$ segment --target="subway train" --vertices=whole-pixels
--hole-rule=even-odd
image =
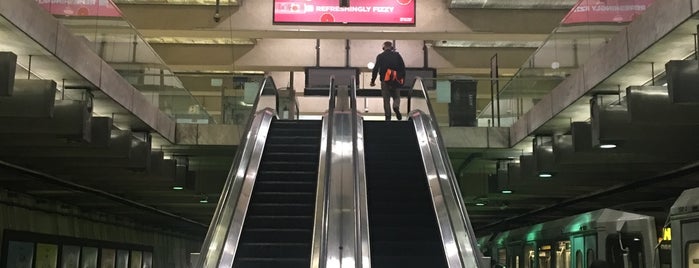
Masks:
[[[492,262],[504,267],[521,268],[578,268],[589,267],[594,260],[604,260],[612,267],[636,268],[651,267],[658,267],[653,263],[662,263],[657,260],[658,256],[656,249],[659,244],[654,217],[609,209],[598,210],[530,226],[507,231],[479,238],[478,243],[481,251],[492,257]]]

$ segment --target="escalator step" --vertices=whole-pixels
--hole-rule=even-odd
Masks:
[[[311,248],[311,243],[266,243],[241,243],[237,249],[240,255],[246,258],[269,258],[286,259],[293,258],[300,255],[310,254]]]
[[[237,259],[232,268],[277,268],[281,267],[288,268],[306,268],[310,267],[310,258],[286,258],[282,259],[276,258],[246,258],[242,257]]]
[[[266,143],[269,144],[317,144],[322,140],[318,137],[314,136],[275,136],[273,137],[269,137]]]
[[[249,205],[248,215],[254,215],[261,216],[265,215],[272,216],[295,216],[314,215],[314,204],[303,204],[275,203],[266,203],[262,204],[254,203]]]
[[[320,149],[320,143],[316,144],[265,144],[265,153],[270,152],[287,152],[308,153],[313,153],[318,154]]]
[[[421,241],[417,242],[407,242],[403,241],[395,242],[377,241],[372,243],[372,255],[383,256],[429,256],[442,254],[441,248],[443,247],[441,243],[432,241],[432,242]]]
[[[287,171],[316,171],[318,167],[318,163],[308,162],[299,162],[277,161],[262,161],[260,165],[260,169],[266,170]]]
[[[252,196],[251,202],[258,203],[314,203],[316,198],[314,192],[299,193],[295,192],[254,192]]]
[[[289,171],[267,170],[258,170],[257,180],[272,179],[281,181],[282,180],[294,181],[303,180],[308,180],[317,181],[317,169],[312,171]]]
[[[280,226],[284,226],[285,228],[306,229],[311,229],[313,226],[313,217],[304,215],[305,216],[283,216],[276,215],[272,216],[251,216],[247,217],[248,224],[257,228],[274,228]]]
[[[316,188],[315,182],[303,181],[279,181],[264,180],[260,181],[257,181],[254,186],[256,191],[265,192],[290,192],[311,193],[315,192]]]
[[[320,149],[322,121],[274,120],[270,128],[252,194],[235,258],[233,267],[246,268],[287,267],[291,268],[300,267],[306,268],[310,266],[311,243],[313,230],[318,169],[318,161]]]
[[[402,255],[396,256],[377,256],[372,253],[372,267],[391,268],[395,267],[398,268],[407,268],[442,267],[447,267],[446,261],[444,256],[406,256]]]
[[[262,228],[248,228],[243,230],[241,237],[241,241],[248,243],[303,243],[311,241],[312,237],[312,229],[284,229]]]
[[[431,195],[412,121],[392,122],[365,122],[364,129],[368,203],[372,260],[372,267],[409,267],[447,267],[446,260],[438,227]]]
[[[269,152],[263,156],[262,161],[290,161],[290,160],[306,162],[312,162],[317,163],[318,159],[318,153],[312,153],[290,152]]]

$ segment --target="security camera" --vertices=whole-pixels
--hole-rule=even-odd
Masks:
[[[214,21],[218,23],[219,21],[220,23],[221,17],[220,13],[215,13],[213,17]]]

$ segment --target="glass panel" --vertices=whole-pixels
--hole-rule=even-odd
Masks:
[[[131,251],[131,253],[129,261],[129,268],[141,268],[142,262],[142,252],[140,251]]]
[[[100,266],[98,267],[105,268],[114,268],[116,259],[116,251],[113,249],[101,249],[100,260]]]
[[[38,243],[36,246],[36,258],[34,268],[52,268],[57,267],[58,255],[58,246],[53,244],[48,244]]]
[[[122,18],[121,12],[111,0],[87,1],[57,1],[37,0],[42,6],[53,14],[74,34],[85,42],[90,48],[145,96],[150,103],[175,119],[179,123],[188,123],[205,124],[214,122],[207,111],[175,75],[158,55],[129,22]]]
[[[501,126],[509,126],[565,79],[583,65],[595,51],[608,42],[631,21],[646,10],[655,0],[588,1],[580,0],[571,10],[561,23],[535,52],[529,58],[509,80],[501,82],[499,90]],[[492,118],[494,112],[492,108],[493,100],[490,101],[480,112],[479,119]]]
[[[129,251],[127,250],[118,250],[117,253],[116,264],[116,268],[130,268],[128,267],[129,259]]]
[[[78,268],[79,266],[80,254],[80,247],[78,246],[65,246],[65,244],[62,248],[61,261],[61,268]]]
[[[98,252],[97,248],[89,247],[84,247],[82,248],[81,257],[81,263],[80,261],[81,268],[96,268],[97,266],[97,258]]]
[[[28,268],[32,268],[33,259],[34,255],[34,244],[29,242],[25,242],[9,241],[8,246],[6,267]]]

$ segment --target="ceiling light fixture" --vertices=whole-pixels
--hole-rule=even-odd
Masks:
[[[202,195],[200,201],[198,202],[203,204],[208,203],[208,196],[206,195]]]
[[[541,178],[550,178],[554,176],[550,173],[540,173],[538,176]]]
[[[612,149],[617,147],[617,145],[613,144],[603,144],[599,145],[599,148],[604,149]]]
[[[513,191],[511,190],[502,190],[501,193],[504,194],[512,194]]]
[[[185,188],[181,186],[173,186],[172,189],[175,190],[182,190]]]
[[[479,206],[483,206],[486,204],[482,202],[479,202],[474,205]]]

